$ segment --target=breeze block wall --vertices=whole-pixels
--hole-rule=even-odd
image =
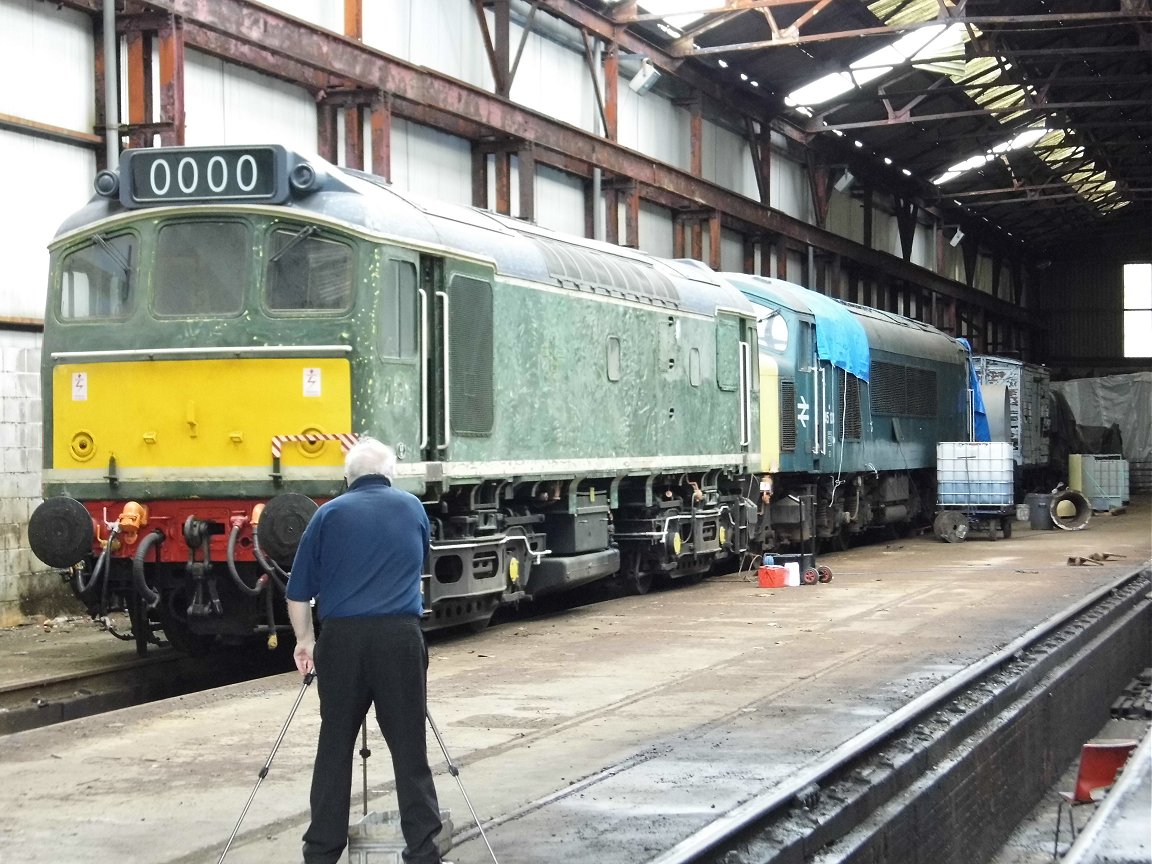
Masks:
[[[38,332],[0,329],[0,626],[13,626],[31,614],[57,614],[66,602],[59,576],[36,559],[28,546],[27,527],[30,515],[41,500],[42,431],[42,410],[40,387],[41,336]]]

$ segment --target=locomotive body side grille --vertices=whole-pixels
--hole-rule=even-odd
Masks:
[[[845,399],[843,423],[843,434],[846,439],[860,440],[862,429],[859,379],[854,375],[845,372]]]
[[[879,361],[871,363],[870,382],[871,405],[873,413],[898,416],[933,417],[937,411],[937,376],[935,370],[912,367]]]
[[[780,412],[781,434],[781,450],[792,451],[796,449],[797,434],[796,429],[796,394],[794,381],[788,380],[781,380],[780,385],[781,403]]]

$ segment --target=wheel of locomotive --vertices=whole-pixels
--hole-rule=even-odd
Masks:
[[[470,633],[477,634],[481,633],[486,630],[490,622],[492,615],[491,611],[488,616],[483,618],[473,620],[467,623],[465,627]]]
[[[1001,532],[1004,539],[1011,539],[1013,528],[1013,520],[1011,516],[1003,516],[1000,522]]]
[[[636,551],[628,553],[626,566],[622,567],[621,571],[623,578],[619,584],[622,590],[634,595],[646,595],[651,589],[654,583],[654,575],[650,572],[641,572],[642,556]],[[674,532],[670,532],[670,539]]]
[[[946,510],[940,512],[936,517],[933,524],[934,532],[939,539],[952,543],[961,542],[967,537],[969,530],[969,522],[965,515],[956,511]]]
[[[802,583],[806,585],[813,585],[820,581],[820,574],[816,568],[806,568],[801,577]]]
[[[817,568],[819,583],[830,583],[833,579],[833,574],[830,568],[820,564]]]
[[[156,611],[164,636],[173,649],[194,657],[201,656],[207,653],[213,641],[213,637],[191,633],[186,614],[188,599],[186,591],[181,587],[174,591],[166,593]]]
[[[850,546],[851,535],[847,525],[843,525],[829,537],[828,544],[831,551],[840,552],[847,551]]]
[[[627,583],[629,588],[633,594],[643,596],[650,592],[654,582],[654,577],[652,573],[645,573],[633,572],[627,578]]]

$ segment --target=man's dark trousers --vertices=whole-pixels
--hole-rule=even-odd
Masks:
[[[321,724],[311,790],[311,823],[303,838],[305,864],[335,864],[347,843],[354,747],[369,704],[375,704],[377,720],[392,757],[401,825],[406,844],[405,860],[417,864],[435,864],[440,860],[434,840],[442,826],[435,789],[426,754],[426,682],[427,652],[418,619],[408,616],[330,618],[323,622],[314,655],[320,699]]]

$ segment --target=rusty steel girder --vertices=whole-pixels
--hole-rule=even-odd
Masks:
[[[913,285],[949,297],[1027,329],[1035,325],[1026,310],[892,256],[791,217],[751,199],[598,136],[524,108],[487,91],[390,56],[348,38],[312,26],[300,20],[246,0],[128,0],[126,13],[160,13],[182,21],[184,45],[305,87],[321,100],[329,88],[362,89],[388,95],[391,115],[424,123],[475,141],[490,136],[515,138],[532,145],[534,161],[589,175],[593,166],[635,183],[638,196],[675,210],[713,210],[725,226],[750,235],[774,235],[837,257],[864,272]],[[622,30],[573,3],[548,3],[549,10],[623,46],[629,38]],[[102,0],[61,0],[64,5],[99,15]],[[669,57],[663,61],[675,69],[680,63]]]

